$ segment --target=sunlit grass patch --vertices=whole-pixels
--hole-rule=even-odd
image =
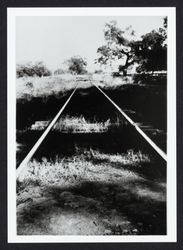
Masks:
[[[91,86],[91,82],[84,82],[83,79],[84,75],[82,78],[77,79],[78,77],[74,75],[68,74],[64,74],[64,75],[44,77],[41,78],[37,77],[26,77],[18,78],[16,81],[16,89],[17,99],[21,98],[25,99],[35,97],[47,97],[52,95],[56,95],[55,96],[59,93],[66,93],[76,87],[77,84],[81,88],[87,88]],[[88,76],[84,76],[87,78],[88,80]]]
[[[51,95],[55,95],[55,96],[59,93],[66,93],[76,87],[76,85],[81,89],[85,89],[93,86],[92,82],[101,87],[112,89],[120,86],[126,84],[133,83],[132,76],[124,77],[117,77],[113,78],[110,74],[96,74],[90,75],[92,74],[82,75],[78,76],[70,74],[62,74],[62,75],[43,77],[21,77],[16,80],[16,89],[17,99],[21,98],[26,99],[30,99],[33,97],[47,97]]]
[[[107,132],[109,127],[111,124],[111,123],[110,119],[104,122],[91,122],[87,120],[82,116],[78,117],[72,117],[66,116],[61,118],[60,118],[58,122],[55,124],[53,128],[54,130],[66,133],[98,133]]]
[[[33,181],[38,181],[43,185],[61,185],[79,183],[85,180],[89,180],[105,182],[113,182],[120,180],[124,182],[141,178],[135,173],[129,169],[125,169],[125,165],[139,166],[142,163],[150,161],[148,157],[140,152],[136,152],[130,151],[126,154],[119,155],[104,154],[97,151],[90,150],[80,154],[74,156],[61,158],[57,157],[54,161],[50,161],[46,158],[42,158],[40,162],[34,159],[28,163],[27,168],[24,174],[24,181],[28,180],[28,182]],[[94,157],[96,159],[104,160],[95,164],[93,161]],[[122,168],[115,168],[115,163],[120,164]]]
[[[96,122],[90,121],[85,119],[84,116],[76,117],[67,115],[60,118],[53,127],[53,131],[58,131],[64,133],[103,133],[108,131],[115,127],[116,128],[118,128],[123,125],[123,122],[118,119],[114,122],[112,122],[110,118],[104,122],[100,122],[94,121]],[[49,125],[50,121],[37,121],[31,126],[31,130],[43,130]]]
[[[150,157],[149,159],[148,155],[142,153],[141,151],[135,152],[132,150],[128,150],[127,154],[118,154],[120,153],[114,154],[108,154],[100,153],[91,149],[90,151],[90,155],[91,159],[100,160],[104,161],[104,160],[109,162],[112,163],[120,163],[123,165],[137,165],[140,163],[146,163],[150,162]]]

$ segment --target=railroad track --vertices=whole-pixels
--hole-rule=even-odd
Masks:
[[[26,169],[26,167],[28,163],[40,146],[51,130],[58,119],[61,115],[68,104],[70,102],[78,87],[78,83],[77,83],[76,87],[68,98],[64,105],[61,107],[59,111],[53,119],[49,124],[43,133],[40,137],[26,156],[20,164],[16,170],[16,174],[17,180],[22,181],[23,179],[23,174]],[[139,124],[133,121],[112,99],[97,85],[95,83],[91,78],[90,81],[98,90],[115,108],[126,120],[132,127],[134,127],[138,134],[140,134],[143,140],[145,140],[161,158],[165,161],[167,161],[167,156],[163,150],[158,146],[156,144],[140,127]],[[80,82],[77,78],[76,82]]]

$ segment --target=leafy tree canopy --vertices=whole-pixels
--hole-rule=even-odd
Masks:
[[[86,69],[87,63],[86,59],[81,58],[83,57],[78,56],[75,56],[71,57],[68,61],[67,59],[66,63],[68,66],[69,73],[70,72],[73,74],[85,74],[87,72]]]
[[[115,61],[122,59],[123,63],[119,64],[119,71],[126,75],[128,67],[136,63],[138,64],[137,71],[139,72],[161,70],[166,70],[167,54],[167,47],[166,43],[167,35],[167,18],[164,18],[163,28],[159,28],[158,30],[154,30],[142,36],[140,40],[134,40],[135,32],[131,26],[127,27],[124,31],[118,28],[115,21],[111,21],[110,23],[106,23],[104,31],[104,35],[106,42],[106,44],[98,48],[97,52],[99,56],[96,62],[103,65],[110,64]]]
[[[137,72],[154,71],[167,70],[167,46],[166,42],[167,38],[167,18],[166,16],[163,20],[163,25],[162,29],[161,27],[157,30],[153,30],[143,36],[142,35],[142,39],[139,43],[139,50],[137,51],[137,55],[139,59],[139,65],[137,68]]]
[[[110,23],[106,23],[104,31],[104,35],[106,42],[106,44],[98,48],[97,52],[99,55],[99,57],[96,62],[103,64],[111,63],[112,61],[121,59],[123,60],[123,64],[119,66],[119,72],[123,72],[124,76],[125,74],[126,76],[127,68],[134,63],[136,59],[135,54],[135,49],[133,37],[134,37],[135,33],[131,26],[127,27],[124,31],[118,28],[115,21],[111,21]]]

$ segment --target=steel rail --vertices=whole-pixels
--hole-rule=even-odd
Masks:
[[[93,82],[95,81],[92,81],[93,85],[110,101],[115,107],[126,119],[131,125],[135,127],[135,128],[138,132],[153,148],[166,162],[167,160],[167,155],[147,136],[144,132],[130,117],[115,103],[105,92],[101,90],[102,89]]]
[[[74,94],[76,90],[78,85],[77,85],[74,90],[69,97],[65,103],[53,119],[52,121],[48,126],[41,136],[32,148],[24,159],[21,163],[16,170],[16,176],[17,180],[21,181],[20,175],[24,172],[23,171],[27,165],[27,164],[32,157],[43,141],[48,134],[55,123],[67,105],[71,99]]]

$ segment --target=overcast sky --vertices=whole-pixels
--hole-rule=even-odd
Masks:
[[[23,63],[29,61],[35,62],[36,61],[44,61],[47,66],[52,70],[61,67],[62,62],[74,55],[79,55],[86,58],[88,62],[88,69],[93,70],[93,62],[97,55],[97,48],[105,43],[103,30],[106,22],[113,20],[117,20],[117,26],[124,29],[131,24],[136,33],[136,38],[138,38],[142,35],[155,29],[162,27],[163,21],[163,17],[115,17],[110,16],[106,17],[102,16],[103,17],[78,17],[17,17],[16,22],[16,63]]]

